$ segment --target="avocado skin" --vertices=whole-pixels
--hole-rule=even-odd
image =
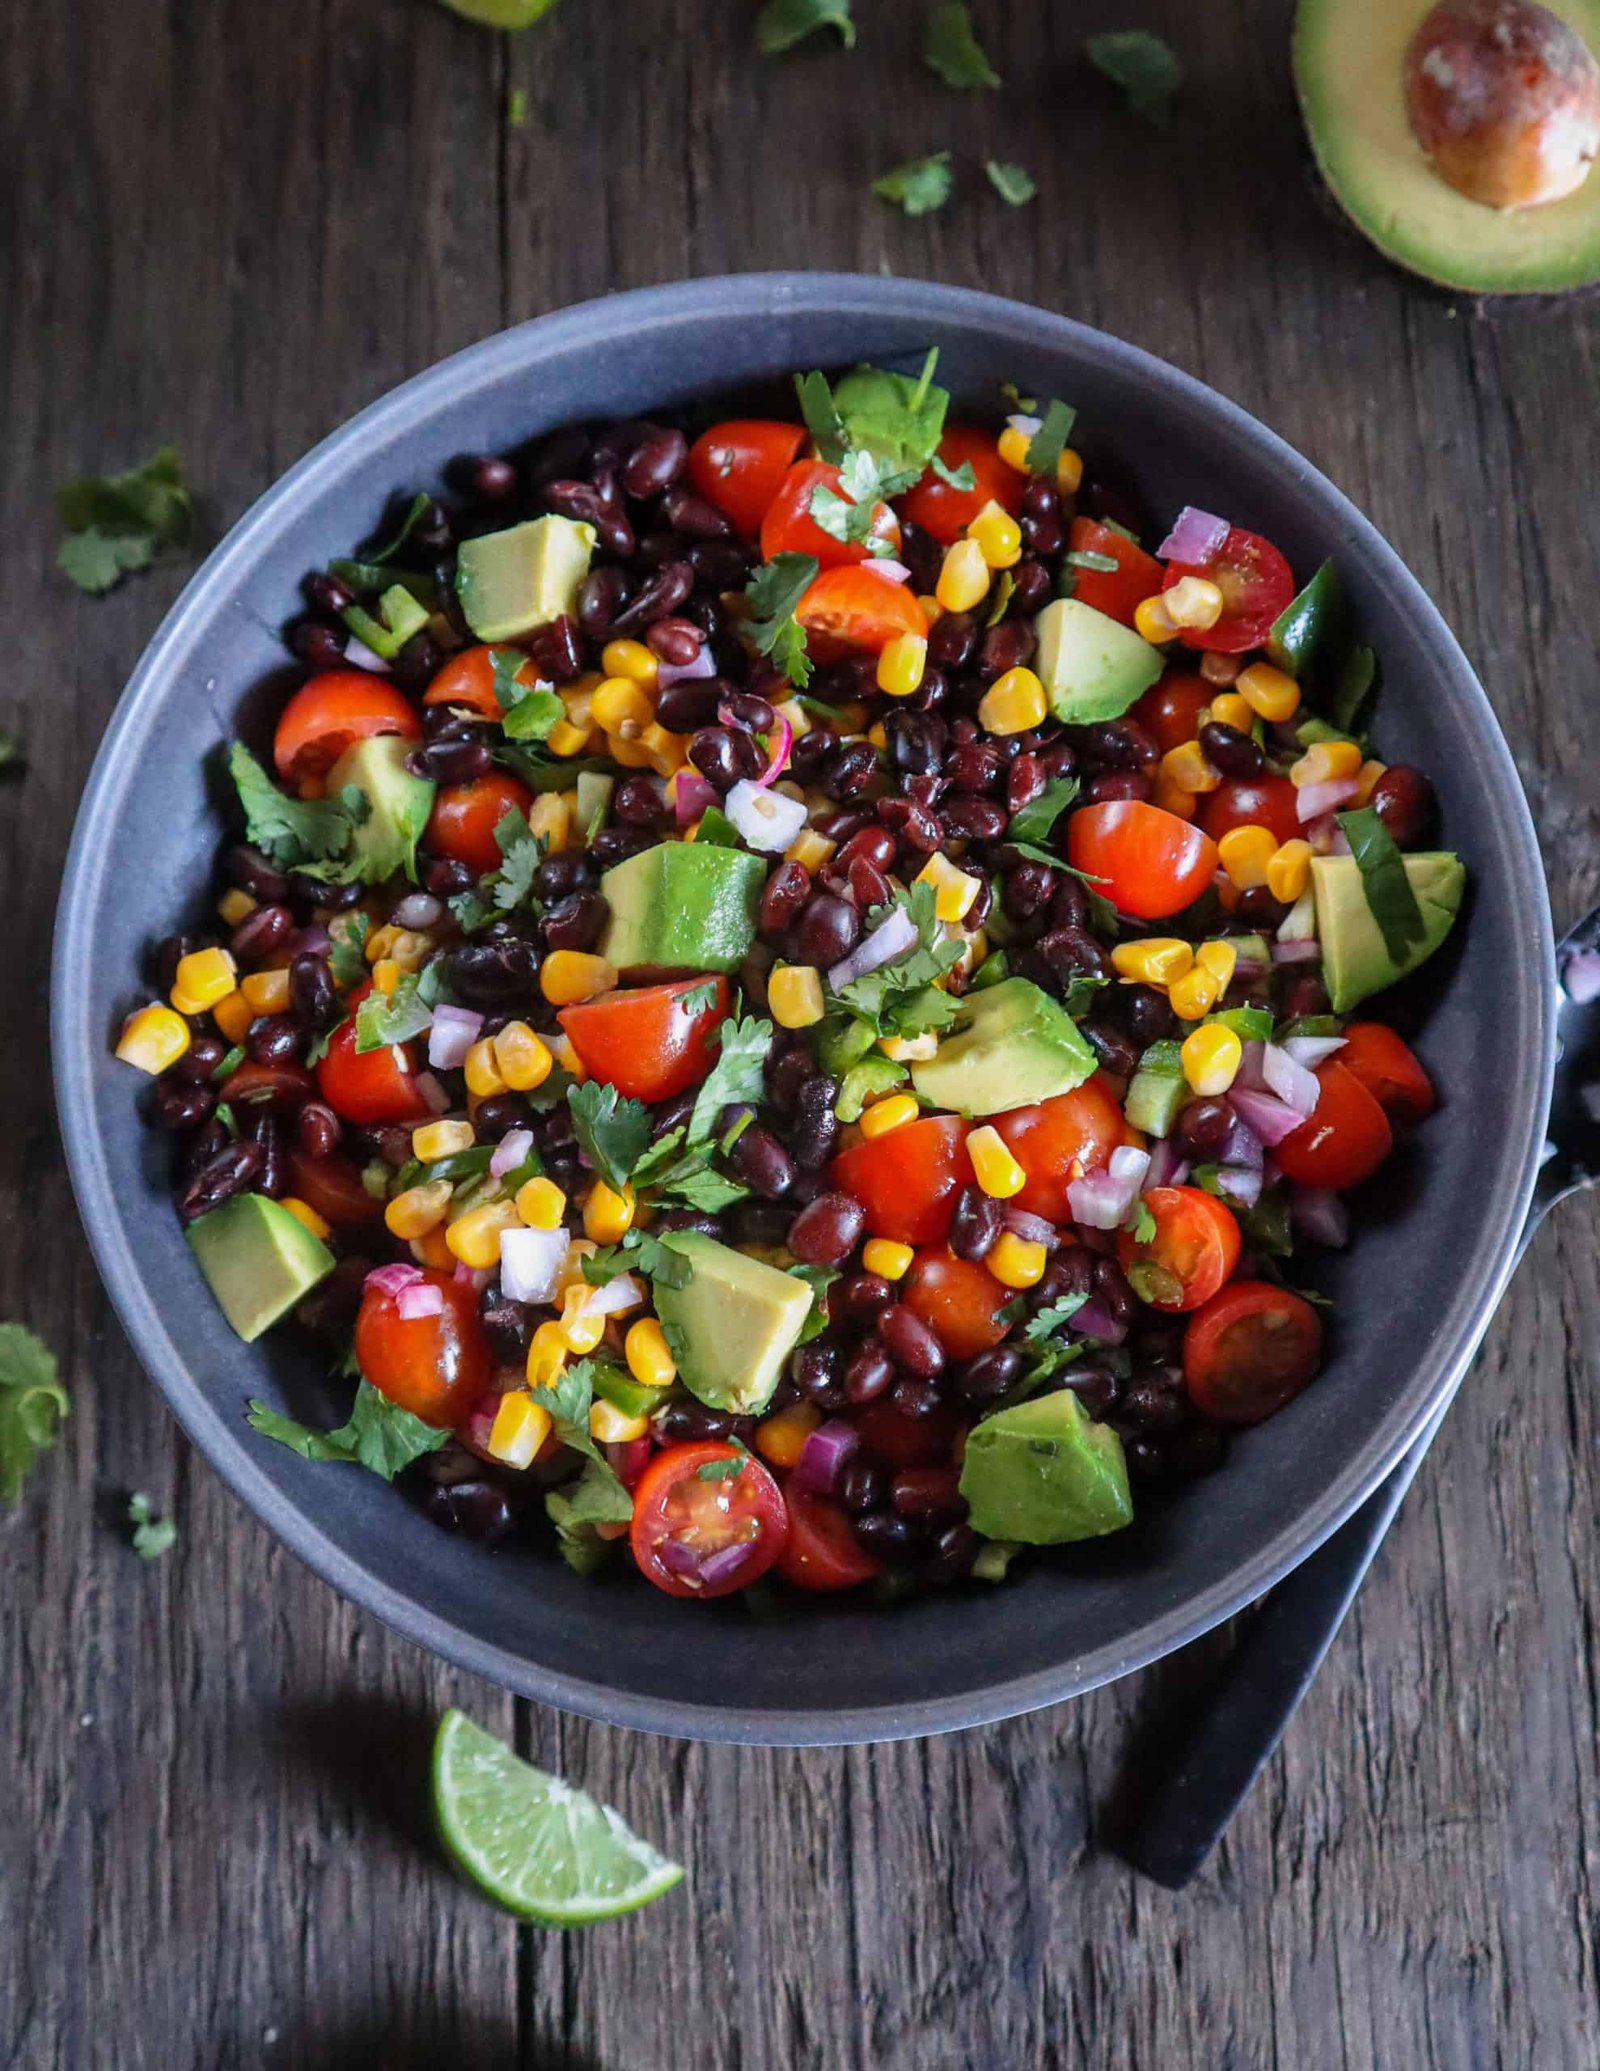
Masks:
[[[969,1505],[971,1527],[984,1537],[1030,1544],[1059,1544],[1108,1534],[1127,1526],[1133,1514],[1121,1441],[1111,1427],[1091,1421],[1069,1388],[1021,1404],[981,1421],[969,1434],[959,1489]]]
[[[600,951],[620,972],[638,971],[731,973],[737,968],[755,940],[757,909],[768,866],[765,859],[737,849],[698,843],[662,843],[611,867],[601,878],[600,888],[612,912]]]
[[[969,1116],[1000,1113],[1056,1096],[1083,1084],[1096,1070],[1097,1058],[1064,1008],[1027,979],[1012,977],[967,997],[934,1058],[912,1065],[912,1080],[918,1094],[936,1107]]]
[[[1311,865],[1318,931],[1332,1011],[1344,1014],[1363,1000],[1397,982],[1427,960],[1447,938],[1459,911],[1465,884],[1465,869],[1460,859],[1447,851],[1406,854],[1403,861],[1427,931],[1400,964],[1392,959],[1368,905],[1358,863],[1350,856],[1314,857]]]
[[[335,1267],[332,1252],[277,1201],[258,1194],[245,1194],[195,1220],[184,1234],[230,1326],[244,1342],[251,1342],[285,1314]]]

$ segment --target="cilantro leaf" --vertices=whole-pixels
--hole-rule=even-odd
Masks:
[[[369,566],[382,567],[394,560],[404,548],[431,505],[432,499],[424,490],[414,494],[394,534],[380,546],[365,550],[359,558]]]
[[[17,1323],[0,1323],[0,1500],[11,1504],[18,1499],[25,1476],[37,1456],[54,1442],[59,1421],[70,1413],[70,1404],[52,1353],[35,1334]]]
[[[1027,1322],[1023,1331],[1024,1342],[1035,1347],[1052,1339],[1088,1300],[1087,1294],[1071,1294],[1061,1298],[1042,1309]]]
[[[681,1012],[695,1014],[713,1007],[718,997],[718,979],[711,977],[694,986],[682,995],[678,1003]]]
[[[1056,821],[1077,799],[1081,786],[1076,775],[1051,779],[1039,794],[1013,814],[1006,831],[1006,839],[1013,844],[1024,842],[1043,844],[1048,841]],[[1060,867],[1058,860],[1051,858],[1053,867]]]
[[[1157,1231],[1154,1214],[1146,1200],[1142,1196],[1135,1204],[1124,1227],[1128,1229],[1137,1243],[1146,1244],[1154,1241]]]
[[[358,910],[332,918],[329,927],[330,942],[329,965],[334,982],[342,989],[350,990],[362,983],[368,973],[364,949],[371,927],[370,916]]]
[[[388,1481],[418,1458],[437,1450],[451,1437],[449,1431],[435,1427],[399,1408],[362,1378],[347,1424],[331,1432],[317,1432],[255,1400],[248,1404],[247,1422],[260,1434],[286,1446],[308,1460],[347,1462],[363,1466]]]
[[[1022,206],[1034,199],[1037,193],[1036,183],[1021,164],[990,159],[985,161],[985,173],[991,185],[1003,200],[1010,206]]]
[[[1131,109],[1156,126],[1165,127],[1170,120],[1172,104],[1181,83],[1182,67],[1169,45],[1158,35],[1137,29],[1092,35],[1085,39],[1085,52],[1093,66],[1123,90]]]
[[[796,606],[818,574],[819,563],[814,556],[782,552],[756,572],[744,593],[751,615],[745,629],[759,651],[773,660],[797,689],[803,689],[813,673],[804,633],[795,616]]]
[[[91,529],[65,537],[58,547],[56,565],[76,587],[91,595],[101,594],[116,586],[126,574],[141,572],[152,564],[155,552],[149,540],[141,536],[113,536]]]
[[[856,39],[856,29],[851,16],[851,0],[767,0],[756,18],[755,32],[758,49],[765,55],[783,54],[819,30],[828,27],[836,31],[844,48],[853,49]]]
[[[136,1491],[130,1498],[127,1508],[127,1518],[134,1528],[131,1539],[133,1550],[146,1561],[155,1559],[170,1549],[177,1539],[177,1528],[172,1519],[157,1518],[147,1495]]]
[[[830,464],[837,465],[844,457],[847,441],[832,391],[825,376],[818,370],[795,376],[796,391],[803,419],[821,458]]]
[[[617,1244],[607,1246],[580,1261],[580,1269],[586,1282],[594,1286],[605,1286],[625,1272],[642,1272],[656,1283],[674,1290],[686,1286],[693,1277],[692,1262],[672,1245],[672,1232],[661,1238],[636,1227],[630,1229]]]
[[[687,1142],[691,1147],[713,1136],[718,1116],[724,1107],[746,1102],[759,1102],[763,1089],[763,1067],[773,1041],[773,1023],[752,1016],[726,1020],[719,1029],[720,1051],[718,1059],[700,1088],[688,1123]]]
[[[519,673],[530,665],[528,657],[521,649],[498,647],[491,649],[494,692],[502,713],[502,726],[507,739],[514,741],[544,741],[565,713],[565,706],[556,691],[547,683],[524,684],[518,681]]]
[[[1426,938],[1426,926],[1400,851],[1381,818],[1372,807],[1337,813],[1338,822],[1350,843],[1369,910],[1384,939],[1386,950],[1396,966],[1405,966],[1412,946]]]
[[[900,207],[908,217],[916,217],[938,210],[949,201],[953,183],[950,151],[943,151],[893,167],[871,183],[873,192],[881,198]]]
[[[976,486],[976,477],[971,461],[964,461],[957,469],[951,470],[936,453],[928,463],[934,475],[948,486],[959,491],[972,491]]]
[[[686,1205],[702,1213],[716,1214],[749,1197],[749,1188],[713,1169],[707,1164],[662,1181],[663,1190],[669,1192]]]
[[[996,88],[1002,83],[977,40],[965,0],[942,0],[928,18],[922,49],[923,62],[948,85],[955,88]]]
[[[628,1182],[650,1138],[652,1117],[645,1103],[619,1095],[613,1086],[592,1080],[568,1087],[567,1102],[578,1143],[605,1184],[620,1193]]]
[[[570,1525],[627,1521],[632,1515],[632,1501],[589,1431],[589,1414],[594,1399],[593,1380],[595,1361],[586,1358],[566,1367],[552,1384],[531,1389],[534,1400],[549,1412],[557,1440],[582,1455],[587,1463],[576,1487],[563,1491],[563,1505],[577,1501],[578,1509],[563,1508],[560,1514],[547,1503],[547,1510],[561,1531],[563,1519]],[[567,1553],[567,1535],[563,1531],[563,1553]]]
[[[234,1045],[223,1057],[214,1069],[211,1075],[213,1081],[219,1083],[240,1067],[244,1061],[247,1053],[242,1045]]]
[[[796,1264],[789,1269],[791,1277],[804,1281],[812,1292],[812,1306],[803,1323],[796,1342],[802,1344],[810,1341],[821,1334],[828,1326],[827,1291],[842,1275],[837,1267]]]
[[[534,877],[543,858],[544,845],[532,832],[526,817],[518,808],[512,806],[495,826],[494,836],[503,858],[501,873],[487,883],[489,896],[500,911],[509,911],[529,900]]]
[[[180,550],[192,544],[197,523],[193,497],[183,480],[181,463],[175,449],[164,446],[141,467],[110,477],[86,477],[68,485],[57,493],[58,518],[67,535],[58,549],[57,565],[71,581],[92,595],[112,588],[125,575],[150,567],[161,550]]]
[[[933,984],[959,961],[965,947],[960,937],[944,937],[937,920],[934,887],[920,881],[895,893],[895,902],[907,912],[917,928],[918,946],[900,958],[848,983],[834,995],[841,1005],[872,1028],[875,1034],[909,1036],[946,1025],[956,1012],[955,1002]],[[882,924],[888,909],[878,909],[874,926]]]
[[[578,1574],[593,1573],[607,1558],[612,1547],[595,1529],[598,1524],[624,1524],[632,1518],[633,1501],[613,1471],[602,1462],[587,1458],[576,1480],[549,1491],[545,1499],[546,1512],[557,1531],[562,1557]]]
[[[873,531],[877,504],[908,489],[921,474],[920,466],[907,470],[885,471],[874,456],[865,450],[848,451],[840,469],[838,491],[821,484],[812,490],[809,507],[812,518],[823,531],[839,541],[865,543],[873,555],[888,556],[891,542]]]
[[[886,478],[879,495],[898,494],[898,487],[887,487],[888,478],[903,476],[907,487],[936,457],[950,400],[949,393],[932,380],[938,361],[938,348],[930,347],[917,377],[863,364],[844,374],[833,390],[832,401],[847,449],[870,455]]]
[[[1032,474],[1055,478],[1060,459],[1075,422],[1076,409],[1053,397],[1047,405],[1038,430],[1032,435],[1025,457],[1026,466]]]
[[[356,823],[342,802],[331,800],[301,800],[292,798],[274,786],[259,762],[241,742],[235,742],[229,754],[229,769],[245,815],[247,839],[280,868],[292,869],[324,864],[343,855],[351,843]]]
[[[387,995],[375,989],[360,1002],[355,1015],[355,1050],[359,1054],[406,1042],[427,1030],[433,1022],[433,1007],[423,996],[419,973],[402,973],[393,993]]]

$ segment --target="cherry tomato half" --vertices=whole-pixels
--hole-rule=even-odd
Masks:
[[[783,1551],[790,1529],[783,1496],[768,1470],[742,1449],[720,1441],[672,1445],[656,1455],[636,1486],[630,1538],[635,1561],[646,1578],[668,1595],[705,1599],[719,1597],[747,1587],[773,1566]],[[701,1470],[715,1467],[723,1470],[707,1476]]]
[[[1068,854],[1072,865],[1098,881],[1098,887],[1123,914],[1146,920],[1172,916],[1192,904],[1210,884],[1217,867],[1216,843],[1203,831],[1162,808],[1132,799],[1091,805],[1072,813],[1068,825]]]
[[[917,1246],[941,1244],[948,1231],[957,1192],[974,1178],[964,1143],[970,1124],[954,1116],[933,1116],[910,1122],[875,1139],[866,1139],[835,1157],[832,1168],[833,1183],[862,1204],[871,1235]]]
[[[786,552],[813,555],[823,570],[854,564],[870,557],[865,541],[840,541],[822,529],[811,515],[811,497],[819,487],[839,492],[840,470],[822,461],[802,461],[789,468],[760,525],[760,547],[764,561]],[[900,527],[888,505],[881,502],[875,506],[872,528],[875,539],[886,543],[891,555],[899,549]]]
[[[1423,1067],[1403,1040],[1384,1024],[1355,1021],[1344,1028],[1344,1046],[1336,1053],[1337,1061],[1361,1083],[1391,1119],[1415,1124],[1432,1113],[1436,1104],[1435,1090]]]
[[[434,1426],[452,1426],[466,1420],[490,1382],[493,1363],[480,1318],[477,1291],[440,1272],[428,1271],[425,1278],[440,1289],[444,1304],[439,1314],[407,1320],[401,1317],[396,1297],[368,1284],[356,1321],[354,1345],[357,1363],[366,1381],[398,1406]]]
[[[708,1075],[720,1051],[716,1032],[728,1013],[729,992],[726,978],[697,978],[611,993],[593,1001],[561,1009],[557,1017],[590,1077],[610,1084],[625,1096],[653,1103],[668,1100],[699,1084]],[[692,1010],[682,1004],[692,992],[704,994],[710,985],[713,996]]]
[[[928,628],[924,611],[907,585],[894,582],[865,566],[827,569],[814,580],[799,601],[795,615],[806,633],[808,651],[817,662],[829,662],[855,652],[880,653],[890,640],[907,633],[925,638]]]
[[[1256,778],[1227,780],[1199,798],[1198,825],[1214,842],[1236,827],[1251,824],[1264,825],[1280,843],[1305,836],[1298,814],[1295,786],[1286,778],[1267,772]]]
[[[494,831],[507,812],[514,809],[526,813],[532,803],[532,792],[518,780],[504,771],[494,771],[470,783],[441,787],[437,792],[423,842],[432,853],[459,861],[479,875],[498,868],[502,857]]]
[[[1320,1321],[1312,1306],[1293,1292],[1261,1282],[1242,1281],[1226,1286],[1192,1316],[1185,1329],[1183,1356],[1185,1384],[1190,1398],[1201,1411],[1220,1423],[1251,1426],[1273,1415],[1310,1381],[1320,1364],[1322,1337]]]
[[[1012,1205],[1060,1224],[1071,1221],[1067,1190],[1073,1180],[1106,1167],[1112,1151],[1126,1141],[1125,1117],[1102,1074],[1097,1074],[1077,1089],[992,1117],[993,1124],[1027,1175],[1026,1183]]]
[[[1131,628],[1138,603],[1158,593],[1163,585],[1163,565],[1118,529],[1082,515],[1073,519],[1068,531],[1068,551],[1090,553],[1115,561],[1115,570],[1073,566],[1074,585],[1072,593],[1076,599]]]
[[[335,1228],[360,1227],[382,1218],[383,1203],[369,1194],[362,1182],[360,1169],[351,1158],[337,1152],[322,1158],[310,1157],[294,1143],[286,1150],[286,1193],[304,1202]]]
[[[431,679],[423,698],[424,705],[449,705],[473,711],[496,722],[502,718],[502,709],[495,692],[492,650],[487,644],[466,647],[448,660]],[[537,671],[531,659],[517,669],[515,682],[531,688],[537,679]]]
[[[1000,1343],[1009,1328],[1000,1314],[1014,1295],[981,1262],[964,1260],[942,1247],[921,1250],[900,1289],[904,1305],[932,1329],[949,1358],[968,1359]]]
[[[1222,1288],[1236,1266],[1241,1246],[1240,1228],[1232,1212],[1218,1199],[1198,1188],[1181,1186],[1153,1189],[1142,1196],[1156,1223],[1155,1235],[1143,1244],[1127,1229],[1119,1234],[1118,1257],[1125,1272],[1144,1264],[1155,1268],[1179,1289],[1177,1297],[1143,1294],[1153,1307],[1169,1312],[1195,1311]]]
[[[1197,674],[1170,671],[1136,702],[1128,715],[1152,733],[1162,754],[1197,738],[1201,714],[1219,694],[1219,689]]]
[[[725,515],[742,536],[756,538],[767,511],[807,438],[803,426],[772,420],[727,420],[711,427],[690,448],[687,465],[689,479],[695,491]]]
[[[989,501],[994,501],[1014,517],[1019,513],[1028,478],[1000,458],[994,436],[975,427],[951,426],[945,430],[938,448],[940,460],[952,474],[970,465],[976,484],[970,491],[954,488],[929,469],[897,502],[901,515],[946,547],[959,539]]]
[[[343,1119],[364,1126],[424,1120],[431,1111],[416,1086],[416,1068],[411,1044],[391,1045],[363,1052],[357,1052],[355,1010],[372,989],[367,983],[348,997],[349,1016],[334,1032],[326,1052],[315,1068],[319,1094]]]
[[[1207,629],[1187,629],[1179,637],[1188,648],[1235,654],[1264,644],[1272,625],[1293,599],[1295,584],[1292,569],[1279,551],[1261,536],[1233,527],[1206,564],[1168,563],[1163,588],[1170,588],[1185,575],[1202,576],[1222,589],[1223,613],[1215,625]]]
[[[1273,1151],[1283,1174],[1295,1183],[1315,1188],[1342,1191],[1359,1185],[1376,1171],[1392,1149],[1392,1130],[1383,1109],[1359,1078],[1341,1062],[1342,1051],[1315,1069],[1321,1092],[1312,1116],[1282,1140]]]
[[[422,725],[410,702],[388,682],[366,670],[332,670],[313,676],[290,700],[279,720],[274,739],[273,759],[280,781],[296,787],[321,778],[350,746],[359,740],[388,733],[420,739]]]
[[[787,1541],[775,1565],[779,1577],[793,1585],[814,1592],[834,1592],[852,1588],[877,1577],[880,1565],[861,1546],[850,1516],[838,1503],[804,1488],[791,1477],[784,1488],[789,1526]]]

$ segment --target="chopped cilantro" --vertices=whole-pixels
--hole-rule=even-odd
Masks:
[[[1147,1201],[1142,1196],[1135,1204],[1124,1227],[1130,1231],[1136,1243],[1147,1244],[1155,1240],[1157,1232],[1155,1217]]]
[[[806,374],[795,376],[796,391],[803,419],[821,458],[830,464],[837,465],[844,457],[847,441],[830,386],[822,372],[814,370]]]
[[[720,1482],[734,1479],[743,1471],[749,1456],[741,1451],[735,1455],[703,1463],[695,1471],[697,1478],[706,1482]]]
[[[803,689],[813,673],[804,633],[795,616],[796,607],[818,573],[819,564],[814,556],[782,552],[756,572],[744,593],[751,615],[745,629],[759,651],[773,660],[797,689]]]
[[[1026,465],[1030,473],[1054,480],[1062,453],[1071,434],[1076,416],[1075,408],[1053,397],[1047,404],[1038,430],[1032,435],[1025,457]]]
[[[502,727],[508,741],[544,741],[566,712],[562,701],[552,687],[542,682],[531,685],[518,682],[518,673],[527,667],[529,658],[520,648],[498,647],[491,649],[494,692],[502,713]]]
[[[812,1305],[802,1326],[796,1343],[804,1344],[820,1335],[828,1327],[827,1291],[842,1275],[837,1267],[797,1264],[789,1268],[790,1276],[805,1281],[812,1293]]]
[[[294,799],[274,786],[261,765],[243,743],[235,742],[229,754],[229,768],[245,815],[247,839],[281,869],[312,868],[317,875],[333,877],[332,860],[343,855],[350,845],[356,823],[341,801]]]
[[[438,1450],[451,1437],[449,1432],[426,1423],[397,1406],[364,1379],[359,1383],[349,1422],[335,1431],[320,1433],[278,1413],[257,1399],[249,1402],[247,1421],[256,1432],[284,1445],[308,1460],[349,1462],[366,1467],[387,1481],[420,1457]]]
[[[355,1014],[355,1050],[359,1054],[406,1042],[429,1028],[433,1019],[432,1006],[423,996],[419,973],[402,973],[392,994],[385,994],[375,989],[362,1000]]]
[[[1022,206],[1034,199],[1037,192],[1036,184],[1025,168],[1016,163],[990,159],[985,162],[985,173],[992,187],[1009,206]]]
[[[950,151],[942,151],[892,168],[872,182],[872,191],[881,198],[900,207],[909,218],[939,210],[949,200],[953,183]]]
[[[1013,844],[1020,842],[1042,843],[1047,841],[1058,818],[1078,797],[1081,787],[1076,775],[1051,779],[1039,794],[1013,814],[1006,831],[1006,839]]]
[[[228,1050],[212,1072],[211,1076],[214,1082],[220,1082],[241,1066],[245,1062],[246,1053],[242,1045],[235,1045]]]
[[[563,1559],[578,1573],[591,1574],[611,1555],[611,1542],[600,1537],[596,1525],[626,1523],[632,1518],[632,1499],[609,1465],[589,1457],[576,1480],[549,1491],[545,1498],[546,1511],[557,1532]]]
[[[170,1518],[157,1518],[148,1496],[136,1491],[130,1498],[127,1508],[127,1519],[134,1527],[131,1538],[132,1549],[143,1559],[149,1561],[159,1557],[171,1548],[177,1537],[177,1527]]]
[[[619,1194],[628,1183],[650,1137],[651,1119],[649,1108],[642,1102],[619,1095],[613,1086],[593,1080],[568,1086],[567,1103],[577,1141],[603,1182]]]
[[[508,911],[529,901],[534,877],[543,858],[544,845],[532,832],[526,817],[517,807],[511,807],[496,824],[494,836],[503,860],[499,876],[485,882],[494,905],[502,911]]]
[[[77,587],[92,595],[112,589],[125,575],[150,568],[160,551],[185,549],[192,543],[197,523],[193,497],[184,482],[181,463],[175,449],[163,446],[143,466],[115,476],[82,478],[57,492],[58,517],[66,534],[57,551],[57,566]]]
[[[922,49],[923,62],[952,88],[996,88],[1002,83],[1000,77],[994,70],[977,39],[965,0],[941,0],[928,18]]]
[[[929,461],[929,466],[936,477],[950,487],[959,491],[966,492],[973,490],[976,486],[975,472],[970,461],[963,462],[954,470],[950,469],[936,452]]]
[[[843,543],[864,543],[872,555],[888,556],[892,542],[872,530],[878,504],[910,488],[921,472],[920,468],[885,472],[873,455],[863,450],[848,451],[840,469],[838,491],[821,484],[812,490],[809,507],[812,519],[826,534]]]
[[[720,1051],[716,1063],[698,1091],[687,1129],[687,1144],[692,1147],[714,1135],[717,1119],[723,1108],[745,1102],[759,1102],[763,1091],[763,1068],[773,1042],[773,1023],[756,1017],[726,1020],[719,1029]]]
[[[755,32],[758,49],[765,55],[783,54],[822,28],[834,29],[845,49],[854,48],[857,31],[851,16],[851,0],[767,0],[756,17]]]
[[[16,1322],[0,1323],[0,1500],[10,1504],[18,1500],[25,1476],[37,1457],[54,1442],[60,1420],[69,1414],[70,1404],[52,1353],[35,1334]]]
[[[370,917],[360,910],[334,917],[329,926],[330,943],[329,966],[334,981],[341,989],[350,990],[362,983],[368,973],[364,949],[371,927]]]
[[[719,984],[716,978],[708,978],[684,993],[678,1003],[681,1011],[691,1014],[697,1014],[714,1006],[718,996]]]
[[[1156,126],[1165,127],[1170,120],[1172,104],[1181,83],[1182,69],[1170,46],[1160,37],[1148,31],[1137,29],[1092,35],[1085,39],[1085,52],[1093,66],[1123,90],[1131,109]]]
[[[959,938],[942,936],[937,917],[933,885],[919,882],[895,893],[895,902],[907,912],[917,928],[918,945],[902,957],[846,984],[835,996],[840,1004],[879,1035],[911,1036],[948,1025],[957,1010],[955,1000],[933,984],[959,961],[965,945]],[[874,928],[887,918],[889,909],[877,909],[868,919]]]

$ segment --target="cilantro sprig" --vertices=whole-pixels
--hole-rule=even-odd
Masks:
[[[55,1357],[36,1335],[18,1323],[0,1323],[0,1502],[13,1503],[18,1499],[26,1475],[40,1453],[48,1449],[56,1437],[60,1421],[70,1413],[69,1397],[59,1378]]]
[[[126,575],[150,568],[159,554],[189,548],[196,532],[196,508],[175,449],[163,446],[142,466],[114,476],[81,478],[58,491],[57,513],[66,536],[57,550],[57,567],[80,589],[94,596],[114,588]]]
[[[643,1102],[620,1095],[613,1086],[596,1079],[569,1086],[567,1096],[568,1108],[577,1142],[604,1183],[619,1194],[628,1184],[651,1136],[651,1112]]]
[[[417,1459],[437,1450],[451,1437],[449,1431],[435,1427],[399,1408],[362,1378],[347,1423],[332,1432],[318,1432],[275,1411],[257,1399],[249,1401],[247,1419],[252,1429],[310,1460],[346,1462],[363,1466],[387,1482]]]
[[[127,1508],[127,1520],[132,1525],[131,1546],[141,1559],[148,1561],[158,1558],[176,1544],[177,1528],[172,1519],[157,1517],[148,1495],[136,1491],[130,1498]]]
[[[768,0],[756,17],[755,33],[758,50],[765,55],[782,55],[818,31],[827,28],[836,32],[844,49],[854,48],[857,31],[851,15],[851,0]]]
[[[1100,33],[1086,38],[1084,48],[1090,63],[1122,90],[1132,110],[1156,127],[1164,127],[1170,122],[1172,106],[1182,81],[1182,66],[1169,45],[1159,36],[1141,29]]]
[[[953,188],[952,155],[947,149],[891,168],[872,182],[872,191],[882,199],[898,206],[909,217],[916,217],[939,210],[948,202]]]
[[[956,1001],[934,984],[960,961],[965,946],[959,938],[943,936],[937,919],[934,887],[920,882],[894,893],[894,902],[908,914],[917,931],[917,943],[905,955],[844,985],[834,996],[840,1006],[870,1027],[876,1036],[908,1037],[947,1026],[957,1012]],[[890,908],[878,908],[868,915],[869,933],[889,919]]]
[[[942,0],[928,18],[922,49],[923,62],[948,85],[957,89],[996,88],[1002,83],[977,38],[965,0]]]
[[[819,564],[815,556],[782,552],[758,570],[746,588],[745,597],[751,615],[745,629],[759,651],[770,658],[796,689],[803,689],[810,680],[813,666],[807,651],[806,636],[795,615],[797,605],[818,574]]]

